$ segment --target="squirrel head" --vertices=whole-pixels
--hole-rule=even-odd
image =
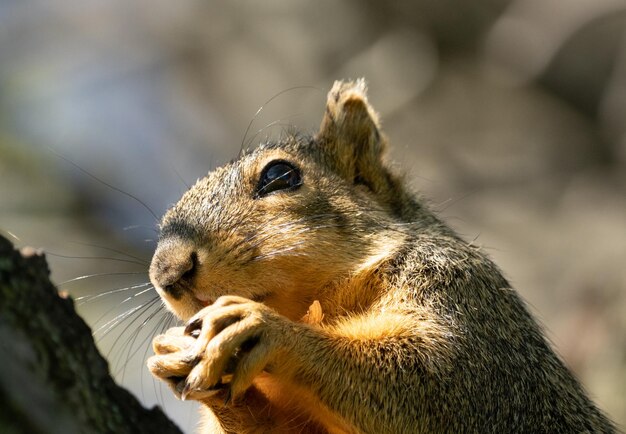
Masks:
[[[380,253],[380,236],[393,214],[400,184],[382,162],[386,144],[380,132],[377,116],[367,101],[365,81],[361,79],[354,82],[336,82],[328,95],[326,110],[318,133],[312,137],[292,134],[276,142],[263,144],[229,164],[219,168],[197,181],[163,217],[159,241],[150,266],[150,279],[166,304],[179,318],[185,320],[222,295],[237,295],[268,304],[284,315],[293,319],[299,318],[324,289],[356,272]]]

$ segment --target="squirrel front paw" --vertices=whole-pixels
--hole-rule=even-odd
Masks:
[[[168,384],[177,397],[181,398],[182,392],[186,383],[186,378],[193,367],[195,362],[192,351],[196,339],[184,333],[185,327],[177,327],[168,329],[165,334],[156,336],[153,340],[153,348],[155,355],[149,358],[147,364],[149,369],[154,376]]]
[[[182,335],[179,331],[155,338],[154,348],[157,354],[149,360],[148,365],[154,375],[168,382],[181,399],[205,400],[221,391],[226,391],[225,398],[227,402],[243,393],[252,384],[252,380],[263,371],[285,342],[282,324],[288,321],[266,306],[241,297],[231,296],[222,296],[214,303],[198,312],[187,324]]]

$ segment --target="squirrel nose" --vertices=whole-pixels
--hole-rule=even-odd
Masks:
[[[182,240],[167,240],[159,243],[151,262],[150,269],[150,278],[153,284],[167,293],[178,300],[185,289],[185,284],[190,282],[197,267],[197,253],[189,243]]]

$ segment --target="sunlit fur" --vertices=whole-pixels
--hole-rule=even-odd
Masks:
[[[206,398],[205,432],[407,433],[412,432],[612,432],[612,425],[586,396],[582,388],[550,348],[534,320],[494,264],[479,249],[461,240],[423,205],[384,161],[385,138],[380,134],[378,118],[367,102],[363,80],[345,83],[337,82],[330,92],[320,131],[315,137],[290,135],[278,142],[263,145],[198,181],[162,219],[162,235],[151,265],[151,278],[170,310],[187,321],[207,303],[227,294],[244,297],[271,307],[269,311],[252,302],[249,306],[263,319],[259,343],[271,356],[268,366],[241,390],[234,390],[235,400]],[[178,355],[194,345],[189,335],[187,343],[165,336],[154,341],[157,354],[148,362],[153,374],[162,379],[190,374],[189,359]],[[279,191],[262,198],[254,197],[260,173],[267,163],[276,159],[285,159],[301,169],[303,185],[295,191]],[[319,300],[324,316],[320,324],[303,324],[300,320],[314,301]],[[192,273],[185,274],[191,251],[197,254]],[[233,378],[233,388],[243,387]]]

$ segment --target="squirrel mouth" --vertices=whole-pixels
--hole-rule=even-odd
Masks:
[[[204,294],[194,294],[195,299],[202,307],[206,307],[212,305],[215,300],[212,298]]]

